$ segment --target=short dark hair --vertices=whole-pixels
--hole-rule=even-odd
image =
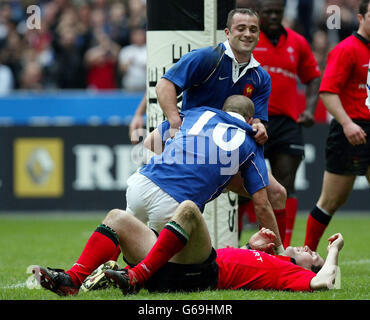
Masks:
[[[360,2],[359,9],[359,14],[360,14],[364,17],[368,11],[368,7],[369,3],[370,0],[363,0]]]
[[[227,98],[224,103],[223,108],[222,110],[225,111],[234,112],[242,115],[243,117],[248,118],[253,117],[255,111],[254,108],[254,104],[252,100],[247,97],[243,95],[232,95]]]
[[[258,25],[260,21],[260,19],[259,14],[255,10],[248,8],[238,8],[231,10],[228,14],[227,18],[226,27],[230,30],[231,28],[233,16],[238,13],[242,14],[246,14],[250,16],[256,16],[258,19]]]
[[[311,267],[311,271],[317,274],[321,269],[322,267],[322,265],[318,265],[316,266],[312,265]]]
[[[264,6],[265,2],[265,0],[261,0],[257,1],[257,3],[255,7],[255,10],[259,13],[261,12]],[[286,4],[286,0],[277,0],[283,2],[281,3],[284,8],[285,8]]]

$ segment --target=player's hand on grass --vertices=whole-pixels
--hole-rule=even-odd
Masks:
[[[276,236],[274,232],[268,229],[264,228],[262,228],[250,238],[249,243],[250,247],[255,250],[266,251],[267,251],[271,249],[275,246],[274,242],[276,238]]]
[[[332,249],[330,248],[335,248],[339,251],[341,250],[344,244],[344,240],[343,236],[339,233],[337,233],[328,238],[330,239],[327,240],[329,241],[328,250]]]

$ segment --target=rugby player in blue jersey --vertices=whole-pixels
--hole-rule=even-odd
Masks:
[[[149,226],[153,231],[153,238],[160,232],[173,215],[180,203],[186,200],[191,200],[202,210],[205,204],[218,196],[239,171],[244,186],[239,190],[244,195],[248,192],[253,200],[261,227],[278,232],[272,208],[267,197],[266,188],[269,183],[262,145],[257,144],[253,138],[254,131],[250,125],[253,119],[254,107],[250,99],[242,95],[233,95],[225,101],[224,111],[209,107],[196,108],[184,112],[181,129],[174,137],[167,140],[163,153],[152,158],[150,162],[129,178],[128,182],[126,211],[132,214],[143,222],[149,222]],[[41,285],[46,288],[61,295],[76,294],[81,284],[95,269],[115,256],[120,249],[119,244],[122,236],[118,237],[116,231],[124,221],[124,210],[112,210],[91,236],[77,262],[68,270],[37,267]],[[165,122],[158,129],[161,139],[165,140],[169,123]],[[147,247],[138,240],[136,251]],[[276,238],[275,247],[281,246],[281,242]]]
[[[201,106],[210,106],[221,109],[225,100],[232,95],[238,94],[247,96],[254,102],[255,112],[252,127],[257,130],[255,137],[256,143],[263,144],[269,139],[264,125],[268,120],[268,102],[271,90],[271,79],[268,73],[261,67],[259,62],[255,59],[252,52],[255,48],[259,39],[260,29],[259,15],[254,10],[243,8],[238,8],[229,12],[225,32],[227,40],[215,46],[206,47],[194,50],[186,54],[163,75],[156,87],[157,97],[161,107],[169,122],[173,133],[180,127],[181,121],[177,106],[177,98],[182,92],[182,103],[181,112]],[[267,188],[268,197],[273,208],[279,229],[278,238],[285,233],[286,215],[285,211],[286,197],[286,189],[269,173],[270,184]]]

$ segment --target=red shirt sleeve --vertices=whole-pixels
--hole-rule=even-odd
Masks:
[[[351,53],[344,47],[337,46],[330,52],[327,59],[327,63],[323,77],[321,83],[319,92],[329,92],[339,94],[343,86],[346,82],[351,72],[353,63]]]
[[[297,73],[299,78],[303,84],[307,84],[309,82],[313,79],[321,76],[321,72],[313,53],[309,44],[302,36],[300,39],[300,45],[301,49],[300,60],[299,60]]]

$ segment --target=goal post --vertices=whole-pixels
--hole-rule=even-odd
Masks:
[[[235,0],[147,0],[147,85],[146,89],[147,95],[147,128],[149,132],[153,131],[165,118],[158,102],[155,91],[155,86],[164,73],[185,54],[194,49],[217,44],[226,40],[224,32],[228,12],[235,7]],[[221,193],[218,198],[207,204],[203,213],[215,248],[230,246],[238,247],[238,238],[237,195],[231,192]],[[181,95],[178,99],[178,107],[181,108]]]

